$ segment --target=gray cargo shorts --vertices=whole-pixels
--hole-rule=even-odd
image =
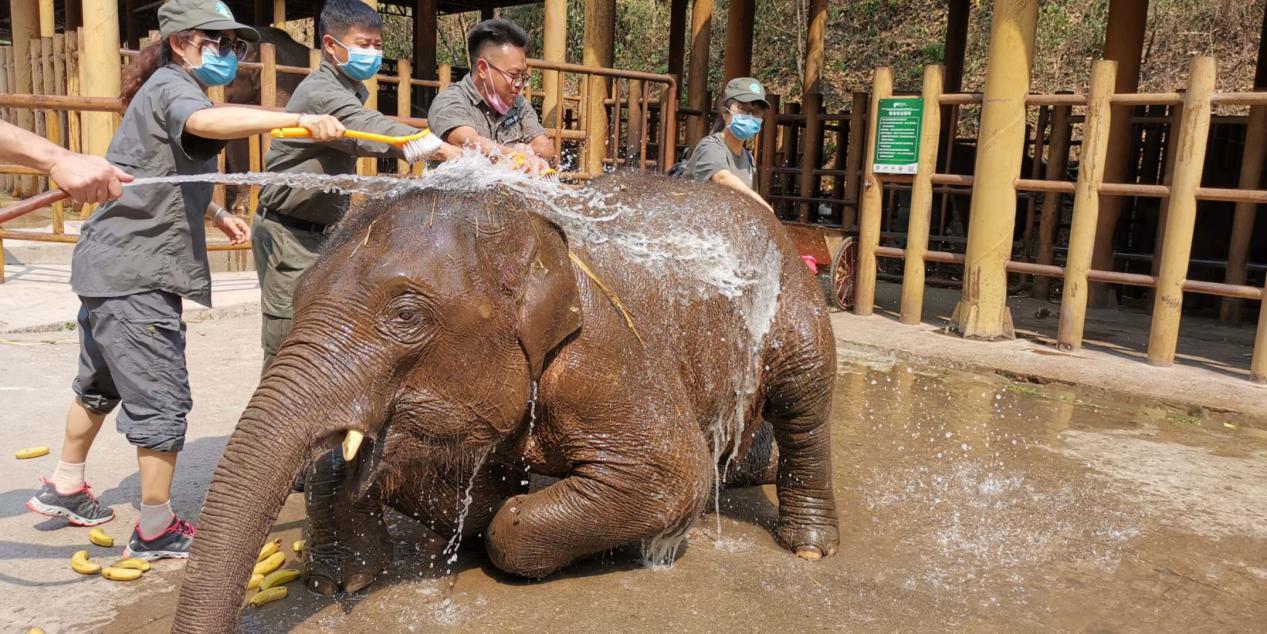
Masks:
[[[137,447],[166,452],[178,452],[183,448],[188,414],[193,405],[185,359],[185,324],[181,321],[182,305],[180,296],[162,291],[148,291],[124,296],[103,298],[81,297],[81,308],[77,317],[80,340],[79,369],[72,387],[82,405],[93,412],[107,414],[122,402],[122,410],[116,420],[117,430]]]

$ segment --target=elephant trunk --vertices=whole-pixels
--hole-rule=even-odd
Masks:
[[[338,389],[316,377],[339,376],[315,364],[293,348],[276,357],[239,422],[216,469],[202,509],[190,561],[184,575],[173,632],[231,632],[236,624],[247,582],[257,554],[314,445],[363,421],[333,418],[331,404],[351,390]]]

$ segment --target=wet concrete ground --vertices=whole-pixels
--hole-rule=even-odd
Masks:
[[[634,547],[597,557],[542,583],[506,578],[490,566],[478,543],[465,545],[451,575],[429,557],[402,545],[391,573],[361,595],[331,599],[311,595],[294,583],[291,598],[242,613],[242,631],[657,631],[952,630],[1254,631],[1267,621],[1267,420],[1188,416],[1176,409],[1056,386],[1017,383],[998,377],[899,365],[872,367],[842,363],[835,400],[833,442],[842,529],[840,554],[822,562],[804,562],[777,547],[771,535],[776,513],[772,487],[724,491],[719,535],[711,512],[698,523],[681,558],[670,569],[645,569]],[[166,631],[175,602],[180,563],[165,563],[133,587],[76,577],[66,564],[41,577],[51,589],[97,599],[77,604],[84,618],[61,614],[62,630]],[[0,608],[0,621],[23,627],[50,605],[33,605],[22,556],[0,553],[10,568],[0,578],[5,594],[29,598],[19,608]],[[292,496],[275,529],[288,542],[298,538],[303,516],[300,496]],[[214,374],[246,372],[259,362],[227,350]],[[213,460],[194,459],[181,465],[182,482],[208,477]],[[192,325],[190,331],[243,328],[240,318]],[[210,409],[219,430],[235,402],[214,402]],[[1,525],[39,520],[6,507]],[[199,441],[212,450],[224,444],[222,434]],[[34,555],[44,564],[59,564],[60,553]],[[28,491],[19,489],[2,496],[8,506]],[[413,523],[398,518],[395,529],[409,535]],[[195,395],[204,378],[195,374]]]

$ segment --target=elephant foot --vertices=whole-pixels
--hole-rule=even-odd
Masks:
[[[777,541],[785,548],[795,553],[799,558],[810,561],[817,561],[835,554],[838,546],[838,529],[834,526],[795,526],[781,523],[776,531]]]
[[[309,571],[305,573],[303,581],[304,585],[312,592],[325,596],[332,596],[338,593],[339,589],[339,585],[336,580],[324,574]]]
[[[372,547],[373,553],[358,552],[354,555],[349,553],[341,557],[337,556],[325,558],[314,555],[305,563],[304,576],[304,585],[313,592],[327,596],[332,596],[340,592],[351,593],[359,592],[372,584],[387,567],[388,557],[378,548]]]

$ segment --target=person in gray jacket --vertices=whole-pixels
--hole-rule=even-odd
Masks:
[[[212,203],[211,182],[121,188],[120,197],[101,206],[84,225],[72,259],[71,287],[81,298],[78,325],[80,348],[78,372],[72,386],[76,396],[69,410],[58,467],[26,505],[34,512],[65,518],[74,525],[93,526],[113,520],[113,510],[100,504],[84,480],[86,458],[107,415],[121,404],[116,426],[137,449],[141,495],[140,518],[124,550],[125,557],[188,558],[194,532],[193,525],[173,514],[170,493],[177,455],[183,447],[192,402],[185,356],[185,328],[181,318],[183,298],[208,306],[212,305],[204,220],[208,219],[236,243],[245,242],[249,230],[245,223]],[[203,90],[232,81],[247,40],[259,40],[255,30],[236,22],[224,2],[201,0],[168,0],[158,11],[161,40],[144,50],[126,72],[122,97],[128,107],[104,158],[136,178],[215,173],[216,159],[226,140],[266,133],[274,128],[300,126],[319,139],[339,138],[344,130],[336,118],[231,107],[214,108]]]
[[[315,262],[329,233],[347,211],[351,198],[346,194],[268,184],[261,188],[259,210],[254,224],[253,253],[261,290],[263,369],[267,368],[291,329],[293,291],[301,275]],[[363,106],[369,94],[363,82],[377,74],[382,58],[382,20],[376,11],[359,0],[327,0],[321,11],[323,58],[321,65],[299,84],[287,105],[287,111],[323,113],[337,118],[347,129],[393,136],[411,136],[420,131]],[[268,172],[326,174],[356,174],[357,157],[378,157],[410,160],[449,160],[461,156],[461,150],[430,134],[402,149],[392,145],[351,139],[318,142],[307,139],[274,139],[264,161]]]
[[[752,153],[745,147],[748,141],[755,138],[760,131],[765,110],[769,108],[764,87],[755,78],[739,77],[728,82],[718,102],[719,106],[712,133],[699,141],[685,165],[683,175],[689,179],[714,182],[738,191],[754,199],[767,209],[773,211],[769,204],[753,189],[755,168]]]

